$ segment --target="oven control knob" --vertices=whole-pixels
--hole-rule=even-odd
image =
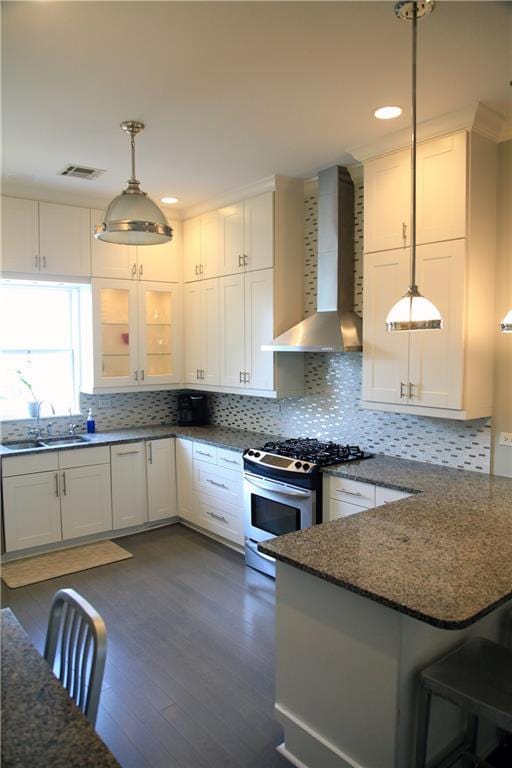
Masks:
[[[256,452],[255,451],[254,456],[258,458],[261,455],[260,452]]]
[[[253,454],[254,456],[254,451],[250,450],[248,451],[248,455],[252,456]]]
[[[300,469],[302,465],[300,461],[296,461],[295,463],[295,467],[298,469]]]
[[[305,471],[309,470],[310,466],[309,464],[305,463],[303,466],[303,470]]]

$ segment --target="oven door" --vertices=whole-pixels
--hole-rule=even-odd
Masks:
[[[316,491],[298,487],[279,481],[244,472],[244,531],[246,539],[255,543],[263,541],[308,527],[313,524],[313,515]]]

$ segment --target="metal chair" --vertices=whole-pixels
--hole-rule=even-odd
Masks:
[[[472,638],[450,653],[423,670],[420,675],[421,685],[415,768],[425,768],[428,738],[428,731],[432,696],[436,695],[460,707],[466,714],[466,730],[463,740],[436,764],[436,768],[448,768],[458,759],[462,758],[464,766],[491,766],[486,761],[476,756],[478,721],[480,716],[506,732],[512,732],[512,650],[484,638]]]
[[[106,658],[107,635],[104,621],[94,608],[79,594],[73,589],[61,589],[56,592],[53,598],[49,619],[44,652],[44,658],[94,728],[96,720]]]

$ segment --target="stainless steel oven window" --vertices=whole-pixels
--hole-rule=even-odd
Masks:
[[[301,526],[301,513],[300,509],[284,503],[252,493],[251,496],[251,522],[252,526],[276,536],[300,530]]]

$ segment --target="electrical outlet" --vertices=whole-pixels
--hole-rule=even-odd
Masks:
[[[512,432],[501,432],[500,435],[500,440],[499,438],[500,445],[512,447]]]
[[[112,407],[112,401],[111,396],[105,395],[100,395],[102,396],[97,396],[97,408],[100,409],[108,409]]]

